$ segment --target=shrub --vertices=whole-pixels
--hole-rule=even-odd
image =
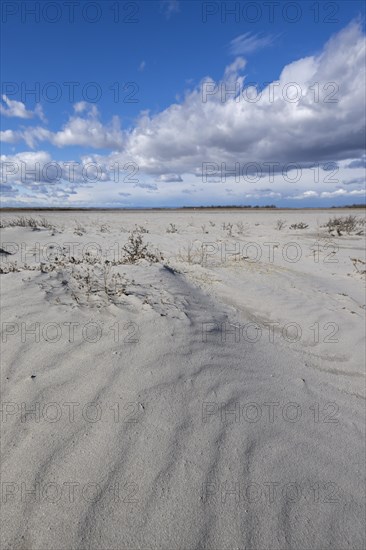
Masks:
[[[226,231],[227,231],[227,235],[230,237],[232,237],[233,224],[231,223],[226,223],[224,222],[222,226],[223,230]]]
[[[110,230],[108,225],[107,224],[104,224],[100,225],[100,232],[105,233],[110,233]]]
[[[199,243],[198,246],[191,242],[189,242],[187,246],[178,252],[177,259],[182,262],[186,262],[189,264],[196,264],[203,265],[206,260],[206,248],[204,243]]]
[[[300,222],[298,223],[293,224],[288,228],[293,229],[305,229],[309,227],[308,224],[303,223],[305,222]]]
[[[329,233],[333,231],[337,231],[338,235],[341,237],[342,231],[348,234],[356,231],[362,228],[365,223],[365,220],[361,220],[357,218],[357,217],[353,215],[342,217],[336,217],[330,218],[324,226],[327,228]]]
[[[276,227],[274,227],[278,230],[283,230],[281,229],[285,228],[286,224],[286,220],[278,219],[276,223]]]
[[[86,233],[86,229],[76,220],[75,221],[75,225],[76,223],[74,230],[74,234],[81,236],[85,233]]]
[[[1,228],[10,227],[29,227],[35,230],[42,228],[54,230],[56,227],[43,217],[38,218],[22,216],[18,216],[17,218],[11,219],[7,221],[2,219],[1,224]]]
[[[129,238],[126,244],[122,248],[125,254],[124,258],[127,263],[135,263],[141,259],[145,259],[152,262],[158,262],[159,258],[154,254],[149,251],[147,245],[143,243],[143,239],[141,233],[137,230],[130,232]]]
[[[178,231],[177,227],[174,225],[176,224],[170,223],[166,230],[167,233],[177,233]]]
[[[366,262],[358,258],[350,258],[351,262],[352,262],[354,267],[358,273],[364,275],[366,274],[366,270],[365,268]]]
[[[235,225],[237,226],[237,231],[239,235],[243,235],[245,230],[245,226],[243,222],[239,222]]]
[[[136,224],[135,226],[135,231],[136,231],[143,234],[149,233],[149,230],[148,229],[141,225],[137,226]]]

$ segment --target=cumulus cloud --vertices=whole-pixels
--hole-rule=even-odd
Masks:
[[[24,190],[32,193],[39,198],[43,196],[59,198],[65,200],[71,195],[76,194],[78,189],[85,187],[91,187],[97,183],[110,181],[111,177],[109,168],[104,163],[97,163],[89,156],[82,157],[80,161],[71,160],[55,161],[47,151],[27,151],[11,155],[1,155],[0,168],[0,182],[2,190],[8,186],[14,190],[20,187]]]
[[[357,196],[364,196],[366,191],[362,190],[351,190],[351,191],[344,189],[341,188],[334,191],[325,191],[320,193],[320,197],[323,198],[331,198],[341,196],[350,196],[348,197]]]
[[[182,103],[173,105],[156,115],[142,114],[135,127],[126,137],[124,155],[135,159],[141,171],[158,176],[171,174],[202,173],[202,162],[223,163],[231,168],[237,163],[256,162],[260,165],[273,161],[282,165],[293,161],[302,167],[350,158],[360,158],[364,151],[365,51],[365,41],[359,23],[352,23],[329,41],[320,54],[299,60],[285,67],[277,81],[263,90],[258,101],[254,102],[244,100],[241,93],[236,97],[228,97],[223,103],[220,99],[220,83],[216,83],[218,92],[207,97],[207,101],[203,101],[201,89],[192,90]],[[226,69],[223,82],[228,82],[244,68],[246,62],[239,58]],[[296,83],[299,96],[294,102],[287,85],[292,82]],[[318,94],[313,85],[319,83]],[[283,98],[286,91],[290,101]]]
[[[289,199],[291,198],[296,199],[300,199],[298,200],[310,198],[315,198],[319,197],[319,193],[313,190],[308,190],[303,192],[300,194],[286,197]]]
[[[181,182],[185,182],[184,193],[196,177],[202,178],[204,162],[217,167],[205,187],[218,197],[223,195],[227,176],[231,191],[241,197],[326,198],[361,194],[361,190],[336,189],[328,163],[334,163],[331,170],[338,170],[343,161],[347,161],[346,168],[361,168],[365,166],[364,146],[365,124],[364,115],[365,93],[365,38],[358,22],[353,22],[330,39],[319,53],[295,61],[285,66],[276,81],[268,85],[255,96],[249,95],[244,72],[247,61],[239,56],[225,69],[222,79],[217,82],[206,76],[201,83],[210,83],[210,93],[204,95],[202,85],[188,92],[184,100],[173,104],[158,114],[142,113],[131,130],[122,131],[117,116],[109,124],[103,125],[96,107],[83,102],[74,105],[74,114],[59,131],[53,132],[39,126],[22,130],[22,136],[30,148],[41,142],[47,141],[58,147],[80,145],[91,148],[112,149],[108,156],[90,155],[90,162],[97,161],[102,167],[103,177],[108,178],[108,166],[117,162],[120,166],[129,161],[136,163],[144,181],[135,187],[158,193],[168,189],[168,184],[174,184],[177,194],[182,192]],[[243,189],[242,182],[235,183],[232,173],[236,165],[247,166],[245,174],[268,172],[268,165],[272,165],[272,180],[259,174],[264,189]],[[283,169],[292,162],[307,174],[299,184],[284,183]],[[326,170],[326,178],[314,183],[314,169]],[[17,135],[5,130],[5,139],[11,142]],[[347,177],[342,177],[344,187],[348,187]],[[159,189],[155,183],[164,183]],[[361,174],[354,172],[356,179]]]
[[[74,104],[73,107],[75,113],[81,113],[85,111],[89,110],[93,111],[94,115],[97,115],[97,110],[96,106],[92,105],[85,101],[81,101]]]
[[[94,148],[118,149],[122,147],[123,143],[123,139],[118,116],[113,117],[112,122],[107,126],[103,126],[97,115],[91,113],[87,118],[75,117],[71,117],[61,131],[51,134],[50,141],[58,147],[62,147],[74,145],[87,146]]]
[[[310,198],[328,198],[347,197],[364,196],[365,192],[362,190],[353,190],[351,191],[341,188],[333,191],[327,191],[319,192],[311,190],[310,191],[306,191],[298,195],[293,196],[289,196],[286,198],[293,199],[301,199],[299,200]]]
[[[223,83],[230,93],[232,86],[230,85],[235,84],[237,89],[241,88],[244,81],[244,77],[240,76],[242,72],[246,65],[246,60],[241,57],[237,57],[232,63],[225,68],[223,79]],[[228,94],[223,95],[224,101],[226,101]]]
[[[9,143],[13,143],[17,142],[20,138],[19,133],[15,131],[11,130],[7,130],[3,131],[0,131],[0,142]]]
[[[41,105],[37,104],[34,111],[28,110],[23,102],[9,99],[5,94],[2,97],[2,101],[0,104],[0,112],[3,116],[10,117],[15,117],[25,119],[31,119],[38,116],[41,120],[45,120],[43,111]]]
[[[34,148],[42,141],[47,141],[58,147],[77,146],[84,146],[96,149],[121,149],[124,141],[120,125],[120,121],[118,116],[114,116],[108,125],[104,125],[100,120],[100,115],[96,106],[83,101],[73,105],[75,115],[71,116],[61,130],[53,132],[43,127],[31,127],[17,133],[17,137],[23,139],[29,147]]]

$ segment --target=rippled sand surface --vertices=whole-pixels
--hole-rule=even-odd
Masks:
[[[361,218],[361,211],[186,211],[147,212],[28,212],[24,216],[45,217],[51,225],[37,228],[13,226],[1,229],[2,364],[1,369],[2,429],[2,548],[27,550],[70,549],[259,550],[364,549],[364,425],[365,403],[364,364],[365,296],[364,281],[364,234],[330,234],[323,226],[331,216],[354,214]],[[133,263],[126,261],[124,248],[131,235],[140,235],[149,255]],[[301,220],[309,226],[301,231],[289,227]],[[275,229],[278,218],[287,220],[284,229]],[[2,221],[16,218],[16,213],[5,213]]]

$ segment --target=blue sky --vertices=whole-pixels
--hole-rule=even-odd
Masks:
[[[212,204],[274,204],[285,206],[323,206],[364,202],[365,159],[364,154],[364,90],[365,70],[364,3],[359,1],[274,3],[272,14],[268,2],[219,2],[175,1],[107,2],[75,2],[73,17],[65,2],[2,2],[2,97],[1,118],[3,171],[2,184],[2,206],[168,206]],[[264,94],[257,103],[249,101],[241,92],[254,86]],[[77,163],[73,179],[64,164],[71,161]],[[39,177],[24,176],[23,170],[40,169]],[[237,96],[221,94],[236,87]],[[26,91],[39,89],[38,97]],[[93,178],[82,167],[89,165]],[[119,166],[118,178],[111,167]],[[39,14],[30,13],[39,4]],[[229,13],[236,6],[236,15]]]

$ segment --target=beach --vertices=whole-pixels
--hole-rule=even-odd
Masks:
[[[365,547],[364,517],[365,317],[364,209],[284,210],[280,209],[187,209],[183,210],[3,212],[1,234],[1,292],[2,508],[3,526],[1,538],[3,550],[90,549],[231,550],[235,549],[360,550]],[[326,225],[331,218],[355,216],[358,223],[349,231]]]

